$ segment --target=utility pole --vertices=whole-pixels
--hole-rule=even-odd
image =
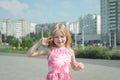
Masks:
[[[42,32],[41,33],[43,39],[43,24],[42,26]]]
[[[86,25],[82,27],[82,45],[84,51],[84,28],[89,26],[87,25]]]
[[[0,30],[0,43],[2,43],[2,35]]]
[[[74,38],[75,36],[75,48],[77,45],[77,35],[76,32]]]

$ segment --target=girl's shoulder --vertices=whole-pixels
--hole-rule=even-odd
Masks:
[[[74,50],[71,48],[67,49],[72,53],[74,53]]]
[[[71,55],[74,55],[74,50],[71,48],[67,49],[70,51]]]

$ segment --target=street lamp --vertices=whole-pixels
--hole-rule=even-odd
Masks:
[[[75,47],[77,47],[77,38],[78,40],[77,36],[78,30],[77,32],[78,28],[79,25],[76,23],[75,27],[77,28],[74,28],[75,32]]]
[[[76,32],[74,36],[75,38],[75,48],[77,45],[77,36]]]
[[[0,43],[2,43],[2,35],[0,30]]]
[[[84,51],[84,28],[89,26],[87,25],[86,25],[82,27],[82,45]]]
[[[44,26],[42,24],[42,28],[41,35],[43,39],[43,28]]]

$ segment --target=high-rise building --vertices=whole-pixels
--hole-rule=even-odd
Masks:
[[[101,36],[101,16],[97,16],[97,34],[100,34]]]
[[[80,29],[79,27],[80,30],[80,32],[81,34],[84,29],[84,33],[87,34],[94,34],[92,35],[97,34],[97,15],[95,14],[87,14],[89,15],[81,16],[79,19],[79,23]]]
[[[29,35],[30,33],[31,26],[29,22],[25,20],[21,19],[17,20],[7,19],[2,19],[4,20],[0,20],[0,32],[3,36],[3,40],[5,41],[7,36],[13,36],[17,38],[21,38]]]
[[[120,0],[101,0],[101,38],[102,44],[103,42],[106,46],[107,45],[111,46],[116,47],[116,43],[120,44],[120,33],[119,35],[120,31]]]
[[[75,22],[65,22],[65,24],[69,31],[73,34],[79,34],[79,22],[77,21],[73,21]]]
[[[79,19],[79,29],[80,33],[78,41],[79,41],[83,46],[85,41],[86,43],[91,45],[94,44],[100,43],[100,33],[101,35],[100,29],[101,25],[100,24],[100,18],[102,17],[95,15],[97,14],[86,14],[88,15],[81,16]]]
[[[31,27],[29,22],[25,20],[21,19],[17,20],[16,19],[15,26],[15,32],[14,36],[17,38],[21,38],[29,35]]]
[[[8,19],[2,19],[4,20],[0,20],[0,28],[2,29],[0,29],[2,36],[3,40],[5,41],[7,36],[14,35],[14,30],[15,32],[14,27],[15,26],[14,23],[15,23],[14,20]]]

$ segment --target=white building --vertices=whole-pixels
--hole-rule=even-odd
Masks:
[[[14,36],[17,38],[21,38],[22,36],[22,22],[21,21],[17,21],[15,25],[15,29]]]
[[[84,30],[84,34],[97,34],[97,15],[95,14],[87,14],[89,15],[81,16],[79,19],[79,20],[80,33],[82,33],[83,29]]]
[[[101,34],[101,16],[97,16],[97,34]]]
[[[85,41],[90,42],[91,42],[95,43],[100,42],[100,33],[101,35],[100,31],[101,25],[100,26],[101,19],[100,21],[100,16],[98,16],[95,14],[87,14],[89,15],[81,16],[79,19],[79,25],[80,35],[78,35],[77,40],[81,42]]]
[[[3,39],[4,38],[3,40],[6,40],[6,36],[14,35],[14,30],[15,32],[14,28],[15,24],[14,25],[14,20],[8,19],[2,19],[4,20],[0,20],[0,27],[1,29],[0,30],[2,35],[4,35]]]
[[[36,32],[35,28],[36,24],[35,23],[31,23],[30,26],[30,31],[31,33],[35,33]]]
[[[65,22],[66,27],[67,27],[72,34],[78,34],[79,32],[79,22],[77,21],[73,22]]]
[[[4,34],[4,40],[6,40],[6,36],[13,36],[17,38],[20,38],[26,36],[30,33],[31,26],[29,22],[25,20],[21,19],[17,20],[7,19],[2,19],[4,20],[0,20],[0,31],[3,36]]]

